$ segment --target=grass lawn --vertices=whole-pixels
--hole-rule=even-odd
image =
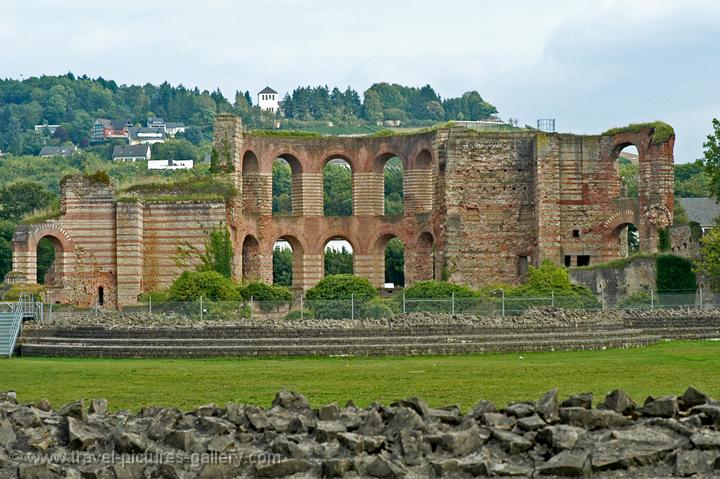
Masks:
[[[342,404],[350,398],[362,407],[376,400],[386,404],[395,399],[418,395],[434,406],[458,404],[466,410],[480,399],[490,399],[500,406],[516,400],[536,399],[543,391],[559,386],[561,398],[573,393],[591,391],[599,400],[612,388],[624,388],[639,403],[648,395],[681,394],[689,384],[720,398],[720,341],[689,341],[684,342],[667,342],[639,349],[570,352],[374,358],[255,358],[188,360],[144,360],[18,358],[0,359],[0,390],[16,390],[20,401],[35,401],[47,397],[55,406],[79,398],[103,397],[109,399],[111,409],[128,408],[135,410],[147,405],[177,406],[186,409],[210,402],[221,404],[230,401],[268,406],[277,390],[284,387],[305,394],[314,406],[336,401]]]

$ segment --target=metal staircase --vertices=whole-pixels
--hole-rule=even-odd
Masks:
[[[37,318],[40,310],[30,294],[28,293],[21,293],[20,297],[16,303],[4,303],[5,308],[0,309],[0,357],[11,357],[14,351],[16,342],[21,330],[23,319],[32,318]]]

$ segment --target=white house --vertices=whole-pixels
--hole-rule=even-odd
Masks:
[[[112,161],[146,161],[151,159],[151,147],[147,144],[139,144],[137,145],[116,145],[113,150],[112,155]]]
[[[149,160],[148,163],[148,169],[163,170],[191,169],[193,168],[194,160]]]
[[[128,130],[128,141],[130,145],[163,143],[166,139],[166,133],[164,128],[154,127],[150,128],[144,127],[133,127]]]
[[[163,118],[159,117],[149,117],[147,123],[147,128],[158,128],[163,129],[168,137],[173,138],[179,133],[184,133],[186,130],[185,124],[182,122],[166,122]]]
[[[274,113],[278,112],[279,104],[278,93],[270,87],[266,87],[258,93],[258,101],[257,103],[260,109]]]

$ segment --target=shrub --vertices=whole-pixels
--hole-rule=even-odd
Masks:
[[[155,291],[151,292],[147,292],[140,295],[138,299],[146,302],[151,300],[153,302],[165,302],[169,300],[169,291]]]
[[[572,309],[596,309],[602,307],[596,297],[588,288],[572,284],[566,269],[556,265],[550,261],[546,260],[537,268],[529,266],[528,279],[526,283],[505,292],[506,298],[510,298],[511,303],[508,307],[508,311],[519,312],[534,306],[546,306],[552,303],[554,295],[554,303],[556,307]]]
[[[624,299],[617,304],[617,308],[622,309],[641,309],[648,308],[654,303],[649,293],[645,292],[635,292]]]
[[[455,313],[467,313],[476,310],[478,306],[484,306],[484,303],[492,301],[486,298],[483,302],[479,293],[468,287],[443,281],[436,281],[431,280],[417,282],[404,289],[405,307],[405,312],[426,312],[449,313],[453,311],[452,297],[455,297]],[[403,295],[395,295],[394,300],[399,306],[403,300]]]
[[[327,276],[305,294],[308,304],[318,318],[351,318],[355,312],[360,312],[364,303],[378,295],[377,291],[367,279],[347,274]],[[354,298],[354,311],[351,298]]]
[[[214,271],[196,272],[185,271],[173,283],[169,291],[169,299],[177,301],[194,301],[201,297],[213,301],[235,301],[239,300],[240,296],[235,286],[231,280]]]
[[[28,293],[34,295],[38,299],[44,298],[45,287],[41,284],[27,284],[18,284],[14,285],[5,292],[3,296],[3,301],[17,301],[20,297],[21,293]]]
[[[301,310],[293,310],[285,315],[284,319],[289,321],[296,320],[301,320]],[[302,318],[307,319],[314,319],[314,314],[312,310],[306,309],[302,309]]]
[[[292,301],[293,295],[291,291],[286,287],[275,285],[270,285],[260,282],[251,282],[243,285],[238,288],[238,292],[243,300],[250,300],[251,298],[256,301]]]
[[[687,259],[672,255],[659,255],[656,260],[656,281],[657,289],[659,293],[675,291],[694,292],[697,288],[696,275],[693,269],[693,264]]]
[[[364,303],[360,309],[358,315],[359,318],[374,319],[388,319],[393,317],[394,313],[390,305],[390,301],[382,298],[373,298]]]

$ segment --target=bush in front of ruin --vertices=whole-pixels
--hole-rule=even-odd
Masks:
[[[169,290],[169,299],[173,301],[195,301],[201,298],[211,301],[236,301],[240,299],[240,295],[232,281],[219,273],[212,271],[197,272],[195,271],[185,271],[174,281]]]
[[[345,318],[358,317],[363,306],[370,300],[378,296],[378,292],[367,279],[347,274],[326,276],[312,288],[308,290],[305,297],[308,305],[314,312],[316,318],[341,319]]]
[[[554,306],[569,309],[598,309],[601,305],[591,290],[583,286],[576,285],[571,282],[566,268],[557,265],[550,261],[545,259],[538,268],[530,266],[528,270],[528,280],[523,284],[505,291],[506,298],[510,298],[512,302],[512,308],[521,311],[531,307],[540,306],[547,306],[548,298],[554,298]]]
[[[488,310],[494,311],[493,300],[466,286],[443,281],[426,280],[417,282],[403,290],[403,294],[396,294],[393,298],[401,311],[404,301],[406,313],[416,312],[453,313],[482,313]]]

